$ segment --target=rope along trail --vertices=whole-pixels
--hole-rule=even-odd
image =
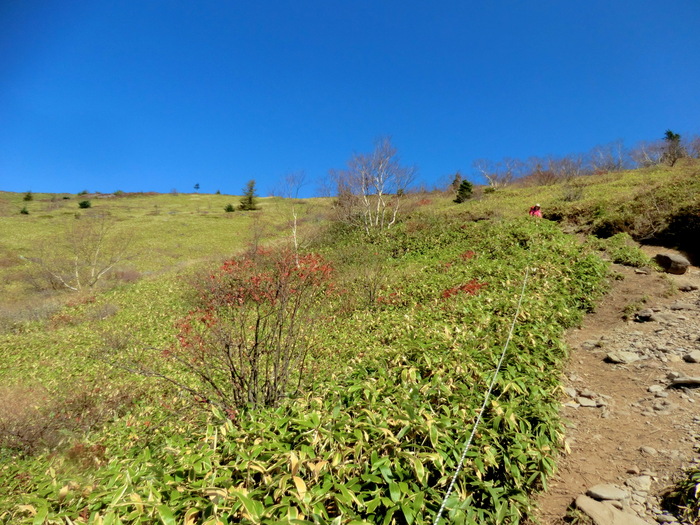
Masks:
[[[457,468],[448,488],[439,510],[433,523],[434,525],[438,525],[448,499],[453,489],[457,478],[462,469],[467,452],[471,444],[486,408],[505,356],[509,344],[512,338],[514,329],[521,306],[529,274],[529,266],[526,270],[520,295],[509,333],[495,371],[476,420],[474,424],[470,435],[465,445],[459,462]]]

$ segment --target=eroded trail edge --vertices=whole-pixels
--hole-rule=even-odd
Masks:
[[[594,313],[588,315],[581,327],[570,332],[566,338],[572,353],[562,381],[563,389],[561,414],[566,422],[566,452],[558,459],[558,470],[545,493],[538,497],[540,523],[562,524],[577,498],[582,507],[581,495],[602,490],[609,490],[608,494],[590,499],[608,508],[602,510],[629,519],[629,523],[675,523],[675,518],[661,509],[661,498],[688,467],[700,465],[700,385],[684,384],[679,378],[700,378],[700,270],[692,265],[684,275],[672,275],[615,266],[614,270],[621,278],[612,283],[612,289]]]

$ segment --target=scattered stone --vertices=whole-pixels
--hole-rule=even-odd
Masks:
[[[658,455],[657,454],[657,450],[652,447],[647,446],[644,446],[640,447],[640,452],[645,455],[652,456]]]
[[[677,377],[671,380],[671,384],[674,386],[689,385],[700,385],[700,377]]]
[[[649,492],[651,488],[651,476],[643,475],[630,478],[624,482],[629,487],[634,491],[639,492]]]
[[[666,388],[662,385],[651,385],[647,390],[648,392],[653,393],[659,393],[664,391],[665,389]]]
[[[597,500],[621,500],[629,498],[630,494],[626,491],[611,484],[599,484],[587,489],[586,495]]]
[[[576,498],[576,507],[589,516],[596,525],[648,525],[648,522],[632,514],[626,513],[606,504],[602,503],[584,495],[581,495]]]
[[[686,310],[691,310],[695,308],[693,305],[686,303],[680,302],[676,302],[670,305],[670,309],[675,311]]]
[[[576,402],[582,407],[593,407],[593,408],[598,406],[598,402],[592,399],[585,397],[580,396],[576,398]]]
[[[635,321],[640,322],[646,322],[654,320],[654,310],[647,308],[636,312],[634,317]]]
[[[668,273],[679,275],[685,274],[691,263],[683,256],[675,254],[657,254],[654,258],[657,263]]]
[[[578,394],[577,390],[575,388],[569,387],[564,387],[563,390],[566,395],[571,398],[575,398]]]
[[[669,514],[660,514],[655,517],[656,521],[659,523],[676,523],[677,521],[675,517]]]
[[[605,361],[616,364],[629,364],[638,361],[640,358],[636,353],[624,351],[614,351],[608,353],[605,358]]]
[[[700,350],[695,350],[683,356],[684,361],[691,363],[700,363]]]
[[[635,268],[634,272],[637,274],[644,275],[648,275],[652,272],[651,271],[648,267],[644,267],[642,268]]]
[[[693,291],[698,289],[698,286],[694,284],[687,282],[682,282],[684,283],[679,283],[678,288],[680,291],[687,292]]]

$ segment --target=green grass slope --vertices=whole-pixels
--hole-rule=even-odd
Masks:
[[[382,236],[368,237],[327,220],[328,200],[296,202],[261,198],[261,212],[223,212],[225,205],[237,199],[218,195],[141,195],[94,199],[91,210],[78,209],[78,196],[60,200],[39,194],[29,203],[16,194],[1,194],[0,216],[4,234],[0,244],[5,299],[0,337],[0,393],[1,482],[6,489],[0,497],[0,522],[19,523],[432,523],[444,499],[489,384],[494,381],[493,393],[445,508],[445,522],[520,523],[530,512],[529,494],[544,487],[562,439],[558,414],[558,377],[567,355],[562,339],[565,328],[575,325],[605,290],[606,266],[595,250],[562,231],[562,227],[593,231],[601,217],[624,215],[629,205],[661,210],[667,231],[675,216],[697,205],[697,172],[690,168],[587,177],[564,186],[509,188],[457,205],[448,194],[414,196],[402,221]],[[109,365],[104,356],[147,357],[158,369],[185,375],[163,359],[163,351],[174,344],[178,323],[196,299],[192,286],[223,259],[255,243],[288,243],[291,218],[296,214],[303,226],[299,234],[305,248],[319,253],[333,266],[334,294],[317,305],[323,317],[313,326],[317,344],[311,348],[298,390],[274,407],[225,412],[205,405],[168,384]],[[101,209],[110,212],[120,236],[132,236],[139,256],[126,263],[138,274],[132,279],[105,279],[101,286],[76,294],[41,289],[29,275],[33,248],[62,233],[78,214]],[[536,200],[553,220],[527,218],[527,209]],[[670,194],[668,210],[643,198],[653,186],[655,196]],[[514,328],[499,375],[493,376],[514,319]]]

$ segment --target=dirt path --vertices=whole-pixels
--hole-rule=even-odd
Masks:
[[[586,318],[582,327],[569,333],[570,361],[565,373],[562,414],[567,422],[566,443],[570,451],[558,459],[559,468],[548,489],[538,499],[540,524],[567,524],[567,510],[578,496],[597,484],[613,484],[627,491],[631,497],[614,504],[623,511],[635,514],[650,523],[670,519],[660,515],[658,496],[674,482],[689,465],[700,463],[700,388],[668,387],[675,375],[700,377],[700,364],[688,362],[693,351],[700,351],[700,290],[679,291],[679,287],[700,286],[700,271],[692,265],[684,276],[673,276],[652,271],[646,275],[628,267],[615,266],[614,270],[623,278],[615,281],[610,293],[597,310]],[[646,322],[634,321],[634,309],[649,309],[653,316]],[[619,356],[629,363],[610,363],[610,351],[614,361]],[[669,250],[645,248],[649,255]]]

